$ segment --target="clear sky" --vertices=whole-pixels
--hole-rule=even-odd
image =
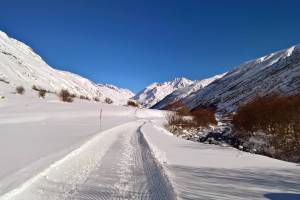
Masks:
[[[192,79],[200,79],[224,72],[248,60],[300,43],[300,1],[296,0],[253,0],[249,1],[181,0],[102,0],[95,1],[89,0],[18,0],[1,1],[0,22],[0,29],[9,35],[28,44],[52,67],[77,73],[99,83],[109,83],[128,88],[136,92],[152,82],[163,81],[183,76]]]

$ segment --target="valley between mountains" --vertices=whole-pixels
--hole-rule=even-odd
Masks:
[[[252,199],[293,200],[300,199],[300,169],[299,162],[290,162],[258,154],[264,138],[259,134],[261,141],[254,135],[251,140],[255,146],[246,146],[247,142],[239,143],[237,147],[228,142],[234,128],[230,122],[231,114],[239,112],[239,107],[252,101],[258,94],[262,97],[279,93],[286,97],[297,95],[300,87],[300,46],[297,45],[245,63],[219,75],[202,80],[190,80],[184,77],[161,83],[153,83],[137,94],[125,89],[108,84],[96,83],[73,73],[57,70],[50,66],[26,44],[9,37],[5,32],[0,32],[0,200],[52,200],[83,199],[87,200],[102,199],[151,199],[156,200],[179,199],[208,199],[237,200]],[[182,107],[188,114],[180,117],[189,122],[194,120],[189,114],[198,109],[213,109],[215,123],[201,129],[187,128],[182,123],[174,133],[168,124],[170,114],[182,113]],[[289,150],[291,156],[298,151],[297,146],[292,146]],[[208,139],[201,143],[201,138]]]

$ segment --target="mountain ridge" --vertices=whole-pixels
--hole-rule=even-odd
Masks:
[[[300,45],[295,45],[286,49],[279,51],[245,62],[229,71],[225,76],[212,83],[198,92],[192,94],[183,99],[184,104],[186,105],[191,109],[199,107],[208,107],[212,106],[217,108],[218,110],[227,111],[235,111],[238,107],[238,106],[251,100],[256,96],[263,96],[275,93],[286,95],[290,95],[295,93],[300,92]]]
[[[223,73],[223,74],[216,75],[212,77],[200,80],[195,81],[192,84],[182,88],[180,88],[174,91],[168,95],[151,107],[151,108],[156,109],[164,109],[173,104],[180,101],[184,98],[192,93],[204,88],[205,87],[214,81],[224,76],[227,73]]]
[[[166,96],[171,93],[177,89],[185,87],[195,82],[193,81],[183,77],[178,77],[180,78],[175,78],[174,80],[168,81],[161,83],[155,82],[151,84],[135,95],[132,99],[136,101],[143,107],[149,108],[161,100]]]
[[[131,97],[130,92],[125,93],[123,90],[118,91],[117,87],[109,93],[104,87],[105,86],[100,87],[94,82],[75,73],[55,69],[51,67],[43,60],[41,56],[35,53],[33,49],[24,43],[15,39],[11,38],[4,32],[0,31],[0,81],[9,84],[5,84],[1,87],[9,87],[12,89],[18,86],[22,86],[28,89],[34,86],[52,92],[57,93],[62,89],[67,89],[69,92],[78,96],[85,96],[91,98],[100,98],[103,102],[106,97],[111,98],[114,102],[118,104],[118,101],[122,99],[123,103]],[[115,91],[115,93],[111,92]]]

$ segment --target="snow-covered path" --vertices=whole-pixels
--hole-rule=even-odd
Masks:
[[[123,124],[98,134],[79,148],[75,150],[14,190],[1,197],[0,199],[60,199],[137,199],[174,199],[173,191],[160,166],[153,157],[148,145],[140,131],[140,127],[144,124],[143,120]]]
[[[34,200],[55,199],[59,200],[70,199],[189,199],[207,199],[242,200],[247,199],[296,200],[300,199],[300,164],[286,162],[258,155],[242,152],[232,148],[192,142],[176,137],[161,127],[165,120],[163,111],[152,110],[92,103],[86,102],[76,102],[69,104],[52,101],[45,102],[41,100],[34,102],[30,99],[26,101],[20,99],[6,104],[0,104],[0,200]],[[103,110],[102,130],[99,132],[99,109]]]
[[[121,131],[119,136],[115,142],[111,146],[99,164],[92,171],[84,184],[77,188],[77,194],[75,195],[75,199],[151,199],[155,200],[164,199],[173,199],[172,192],[168,182],[165,178],[158,164],[153,157],[148,146],[139,130],[140,124],[135,123],[130,126],[127,126],[127,131]]]

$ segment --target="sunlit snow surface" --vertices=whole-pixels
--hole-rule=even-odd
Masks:
[[[156,157],[163,165],[174,187],[179,199],[209,199],[244,200],[249,199],[253,200],[260,199],[268,199],[277,200],[290,199],[295,200],[300,198],[300,165],[282,161],[258,155],[240,151],[230,147],[224,147],[194,142],[174,137],[164,130],[155,125],[159,121],[147,123],[142,129],[146,139],[153,151]]]
[[[0,163],[1,167],[0,176],[0,199],[170,199],[265,199],[278,195],[292,195],[288,193],[300,194],[300,170],[298,165],[261,156],[247,153],[228,147],[222,147],[191,142],[175,137],[160,126],[164,123],[165,113],[161,111],[115,106],[80,100],[70,103],[62,103],[54,96],[50,96],[46,99],[39,99],[34,96],[7,94],[6,99],[1,100],[0,115]],[[100,131],[99,112],[103,108],[102,126]]]

